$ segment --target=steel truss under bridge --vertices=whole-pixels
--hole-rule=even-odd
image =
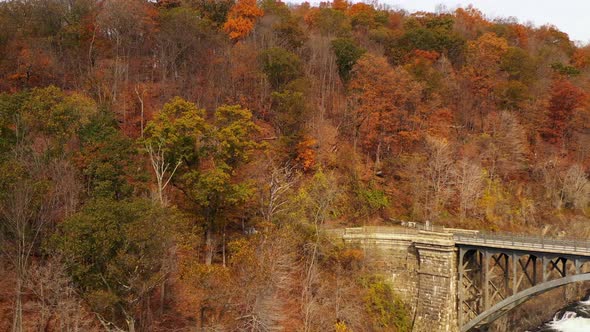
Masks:
[[[590,261],[590,253],[573,249],[563,251],[549,245],[546,249],[544,244],[537,247],[526,248],[522,245],[506,243],[502,245],[489,240],[482,243],[481,238],[455,236],[459,248],[458,263],[458,322],[462,332],[468,331],[486,326],[507,312],[535,296],[566,284],[581,281],[590,281],[590,273],[581,273],[583,264]]]

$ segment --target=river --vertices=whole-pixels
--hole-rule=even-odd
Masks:
[[[555,313],[553,319],[545,323],[540,327],[530,332],[590,332],[590,296],[588,296],[583,300],[572,303]]]

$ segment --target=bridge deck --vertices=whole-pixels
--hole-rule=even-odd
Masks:
[[[456,246],[466,246],[505,249],[527,252],[534,252],[565,255],[568,256],[579,256],[590,257],[590,241],[573,239],[559,239],[536,236],[532,236],[513,234],[487,233],[478,231],[430,226],[418,224],[410,227],[404,227],[370,226],[354,228],[348,228],[344,230],[343,235],[350,237],[360,236],[366,239],[369,233],[369,237],[382,238],[412,234],[417,234],[421,231],[430,231],[444,233],[452,233]]]
[[[454,238],[456,245],[504,249],[508,249],[526,252],[534,252],[551,253],[563,255],[590,257],[590,242],[586,241],[574,240],[548,239],[549,238],[508,235],[502,235],[482,234],[472,235],[454,234]]]

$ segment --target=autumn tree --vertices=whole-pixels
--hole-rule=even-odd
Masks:
[[[474,211],[477,206],[477,200],[481,197],[483,189],[483,184],[484,170],[476,163],[466,159],[459,161],[455,168],[454,181],[459,203],[459,216],[461,221],[464,221],[470,212]]]
[[[506,179],[516,177],[521,174],[526,168],[526,162],[528,154],[527,138],[523,127],[519,122],[516,116],[512,113],[506,111],[498,113],[493,113],[486,117],[486,124],[484,128],[484,133],[479,138],[480,150],[483,152],[480,154],[483,164],[489,172],[489,177],[494,179],[499,175]]]
[[[276,91],[271,93],[272,102],[271,106],[272,114],[271,120],[277,132],[280,136],[280,142],[288,156],[293,158],[295,153],[295,146],[303,139],[305,132],[305,122],[306,118],[309,114],[310,108],[309,104],[306,98],[309,94],[304,85],[307,84],[305,80],[296,80],[289,84],[281,91]]]
[[[267,165],[268,169],[265,173],[265,178],[260,180],[259,190],[258,190],[260,205],[260,213],[266,222],[271,222],[276,220],[277,216],[289,209],[289,194],[299,179],[299,175],[295,169],[287,163],[278,167],[270,160]]]
[[[179,98],[175,98],[164,106],[162,110],[148,125],[144,144],[152,162],[157,182],[158,199],[164,202],[163,193],[169,183],[181,190],[198,211],[198,219],[202,221],[205,232],[207,250],[206,261],[210,265],[213,256],[215,236],[226,220],[221,220],[223,213],[244,203],[252,193],[249,183],[245,181],[238,181],[235,177],[238,168],[249,160],[250,154],[258,145],[252,139],[252,135],[256,132],[257,128],[252,121],[252,114],[239,106],[220,106],[215,112],[212,125],[204,121],[204,110],[200,110],[194,104]]]
[[[204,119],[205,111],[197,108],[194,104],[177,97],[165,104],[163,108],[146,127],[145,137],[143,144],[148,155],[156,180],[156,198],[162,205],[166,205],[167,200],[164,192],[177,170],[182,163],[197,162],[204,152],[204,141],[209,128]]]
[[[29,270],[33,254],[38,252],[40,243],[59,219],[71,213],[77,208],[79,184],[75,179],[75,172],[68,160],[75,145],[78,141],[81,128],[88,122],[88,118],[96,112],[96,107],[92,101],[79,94],[67,94],[54,86],[11,95],[0,94],[0,102],[3,106],[0,111],[3,153],[0,157],[0,167],[4,170],[0,178],[0,204],[3,210],[1,217],[3,234],[12,245],[2,249],[15,268],[16,278],[13,331],[23,331],[23,288],[29,277]]]
[[[584,209],[588,204],[588,193],[590,189],[590,183],[587,178],[584,170],[582,166],[578,164],[574,164],[570,166],[564,165],[557,159],[549,159],[538,165],[537,171],[542,178],[545,194],[545,198],[549,199],[552,205],[558,210],[565,208],[572,209]]]
[[[332,1],[331,6],[333,9],[342,11],[346,11],[350,4],[345,0],[334,0],[336,1]]]
[[[197,10],[216,27],[222,27],[228,18],[228,14],[235,4],[235,1],[229,0],[183,0],[182,2]]]
[[[259,54],[259,60],[263,71],[266,75],[270,84],[275,90],[279,90],[292,80],[298,78],[302,75],[301,60],[297,55],[282,48],[274,47],[275,48],[270,48],[264,51]]]
[[[273,27],[278,40],[278,45],[287,49],[292,50],[299,50],[305,43],[308,39],[301,27],[299,22],[296,18],[288,17],[284,18],[280,22]]]
[[[366,51],[359,47],[354,43],[354,41],[348,38],[339,38],[332,41],[332,48],[336,56],[336,62],[338,66],[338,72],[342,81],[346,84],[350,78],[350,73],[357,61]]]
[[[260,39],[268,42],[268,45],[279,46],[291,51],[297,51],[308,41],[309,37],[302,28],[300,18],[292,13],[287,4],[276,0],[263,1],[261,5],[265,14],[265,19],[261,21],[261,28],[257,34]]]
[[[44,212],[49,206],[45,202],[49,193],[43,180],[34,169],[40,166],[22,157],[23,151],[16,151],[17,158],[10,160],[2,165],[3,170],[1,182],[1,191],[0,206],[2,210],[1,216],[3,236],[6,240],[2,247],[3,254],[7,256],[14,267],[16,276],[16,281],[14,298],[12,332],[24,332],[23,317],[23,299],[25,292],[25,285],[28,281],[30,267],[33,255],[38,248],[38,244],[49,223],[48,215]]]
[[[343,37],[349,34],[352,28],[350,20],[343,11],[337,10],[330,8],[315,8],[311,11],[304,18],[306,22],[311,28],[316,29],[324,36],[336,36]]]
[[[96,198],[100,197],[120,200],[129,198],[135,194],[147,191],[146,185],[148,173],[143,166],[138,149],[133,140],[122,134],[118,127],[117,122],[110,113],[100,113],[92,116],[89,121],[80,131],[79,150],[73,155],[73,162],[79,171],[84,182],[84,193],[86,197]]]
[[[102,5],[96,19],[97,26],[103,38],[110,42],[111,46],[113,62],[105,64],[110,72],[111,79],[109,89],[109,100],[116,102],[119,95],[122,81],[127,81],[130,75],[130,57],[133,51],[140,50],[142,45],[148,42],[156,23],[154,19],[155,13],[152,8],[146,3],[140,0],[107,0]]]
[[[504,78],[502,77],[501,68],[502,59],[508,50],[508,44],[506,40],[497,36],[492,33],[486,33],[477,39],[468,43],[467,52],[467,62],[462,71],[462,75],[464,79],[464,83],[471,95],[462,97],[470,100],[466,104],[466,109],[462,110],[463,121],[471,128],[479,123],[479,130],[483,129],[484,119],[485,116],[496,109],[497,105],[495,96],[499,85]],[[478,114],[470,114],[476,110]],[[477,123],[473,122],[475,119]]]
[[[158,46],[158,52],[160,60],[161,77],[165,80],[171,77],[175,79],[183,76],[183,80],[190,80],[191,74],[199,63],[199,58],[206,57],[206,51],[203,45],[212,43],[216,34],[207,22],[200,17],[200,12],[195,9],[183,6],[160,10],[160,15],[158,19],[159,27],[156,39]]]
[[[61,258],[59,257],[52,257],[40,262],[36,262],[31,268],[30,273],[26,287],[29,293],[35,299],[34,306],[32,310],[37,313],[39,318],[36,325],[39,329],[50,327],[65,332],[73,332],[82,330],[89,331],[94,331],[98,329],[99,322],[89,311],[74,284]]]
[[[258,7],[255,0],[238,0],[231,8],[228,14],[227,20],[223,26],[224,31],[229,35],[230,39],[237,40],[244,38],[253,30],[257,19],[263,16],[264,12]]]
[[[386,55],[391,62],[399,65],[406,61],[406,57],[415,50],[430,51],[434,51],[440,54],[445,54],[454,64],[460,61],[465,51],[465,39],[454,31],[454,19],[450,16],[445,14],[439,15],[428,14],[421,17],[411,17],[404,22],[404,34],[387,42]]]
[[[149,322],[140,320],[140,310],[149,310],[149,298],[164,279],[166,273],[162,264],[162,258],[173,243],[175,224],[180,220],[171,213],[145,200],[115,201],[108,199],[99,199],[88,203],[80,212],[72,216],[59,225],[59,230],[52,238],[49,249],[63,256],[74,282],[103,324],[108,329],[125,327],[130,331],[147,329]]]
[[[585,209],[590,201],[590,183],[583,169],[580,165],[574,164],[566,170],[562,177],[562,184],[560,198],[565,204],[566,207],[577,209]]]
[[[337,201],[339,193],[339,189],[335,184],[335,179],[331,174],[327,174],[320,170],[314,176],[314,181],[308,187],[301,190],[298,199],[303,207],[302,215],[306,220],[313,234],[306,245],[306,252],[304,264],[304,270],[302,274],[302,299],[303,323],[305,330],[309,330],[313,323],[313,317],[316,316],[315,307],[317,294],[314,289],[319,277],[318,263],[321,252],[321,226],[329,219]]]
[[[541,134],[546,141],[553,144],[566,144],[570,134],[571,126],[571,119],[578,107],[582,106],[586,96],[584,92],[567,80],[562,78],[556,78],[552,84],[550,90],[549,104],[546,113],[545,127],[541,130]]]
[[[450,198],[453,190],[452,185],[454,167],[453,162],[453,153],[452,148],[447,140],[434,137],[426,136],[426,155],[425,180],[427,184],[427,190],[425,202],[426,216],[432,220],[436,220]]]
[[[352,108],[351,123],[355,141],[360,136],[364,148],[368,150],[378,164],[383,155],[390,155],[398,153],[419,139],[420,124],[416,122],[419,118],[419,110],[421,99],[422,86],[413,79],[404,69],[399,67],[391,68],[385,59],[367,54],[360,58],[353,70],[349,88],[351,93],[349,102]]]
[[[351,5],[348,9],[346,13],[350,17],[352,26],[356,28],[362,27],[368,29],[375,28],[379,25],[387,23],[388,16],[383,13],[377,10],[371,5],[363,3],[356,3]]]

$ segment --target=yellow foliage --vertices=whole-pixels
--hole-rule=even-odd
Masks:
[[[334,327],[335,332],[347,332],[352,331],[348,329],[346,324],[343,322],[337,322]]]

